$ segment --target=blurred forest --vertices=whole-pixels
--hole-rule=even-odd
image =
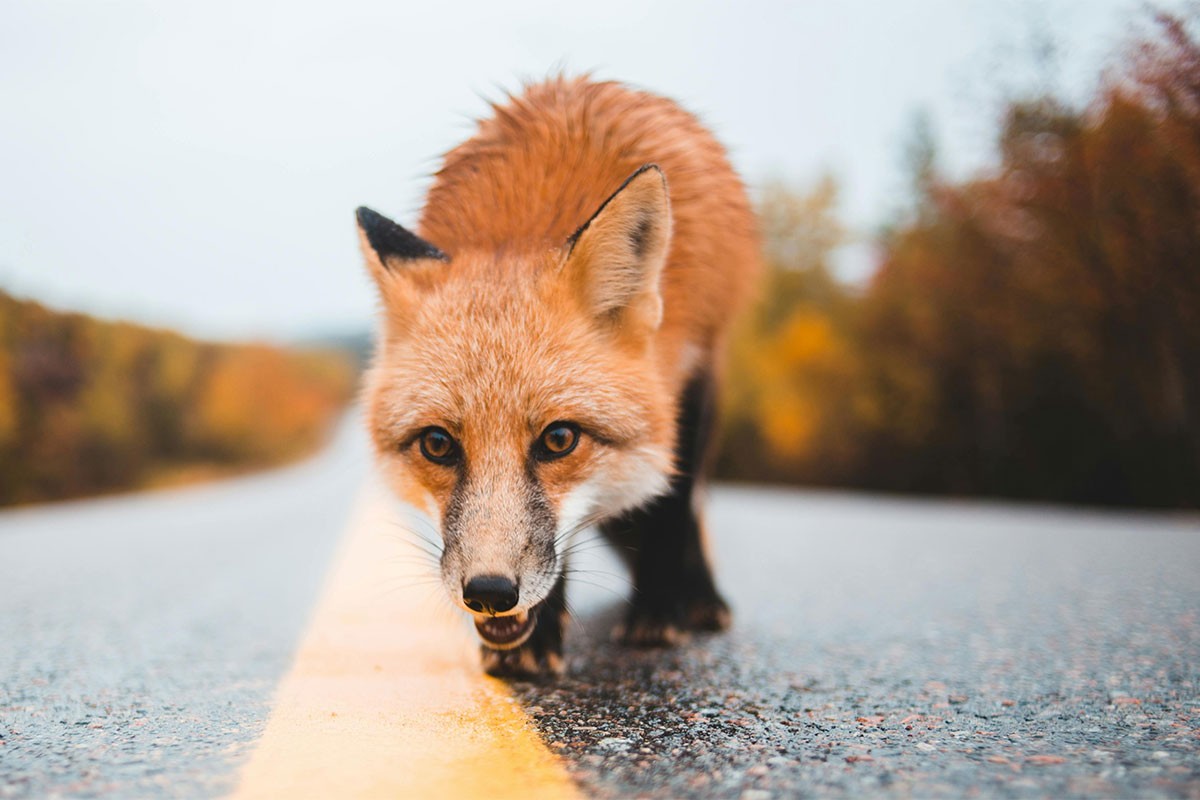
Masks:
[[[954,184],[939,177],[931,138],[917,135],[912,152],[913,201],[908,212],[880,238],[880,269],[865,287],[845,287],[832,278],[828,256],[846,237],[834,214],[836,188],[829,180],[800,195],[778,187],[765,193],[761,214],[771,272],[761,303],[732,342],[724,443],[717,473],[727,478],[1085,503],[1194,508],[1200,505],[1200,45],[1187,22],[1163,15],[1150,38],[1131,48],[1126,63],[1102,82],[1086,108],[1076,110],[1050,96],[1008,105],[999,136],[1000,165],[968,182]]]
[[[354,391],[355,370],[349,358],[335,351],[288,350],[262,345],[228,345],[197,342],[174,333],[52,310],[0,293],[0,505],[56,499],[131,488],[276,463],[307,453],[320,444]]]
[[[769,270],[761,300],[731,341],[719,478],[1111,505],[1200,508],[1200,46],[1190,22],[1161,15],[1153,36],[1135,45],[1082,109],[1049,96],[1008,104],[998,136],[999,164],[965,183],[939,175],[933,138],[919,128],[910,149],[912,202],[877,241],[879,269],[865,286],[847,286],[832,276],[831,254],[849,238],[836,216],[837,186],[828,178],[800,194],[780,185],[766,189],[759,208]],[[169,332],[56,312],[0,294],[0,506],[144,486],[197,470],[222,471],[277,463],[315,449],[353,393],[358,365],[341,351],[200,343]],[[366,338],[347,339],[364,358]]]

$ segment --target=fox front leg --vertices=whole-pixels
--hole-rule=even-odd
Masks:
[[[602,532],[626,553],[633,552],[634,595],[625,623],[615,634],[620,641],[637,646],[673,645],[688,631],[715,631],[727,628],[732,618],[728,606],[717,590],[705,553],[703,524],[696,510],[695,496],[713,438],[715,381],[704,373],[691,380],[680,403],[677,442],[677,471],[669,492],[643,507],[602,525]]]
[[[718,631],[728,627],[731,620],[730,609],[717,590],[704,555],[701,524],[692,511],[690,493],[679,492],[660,498],[650,505],[606,526],[614,538],[629,542],[638,541],[633,565],[634,579],[634,595],[624,623],[615,633],[617,639],[632,646],[662,646],[677,644],[688,631]]]

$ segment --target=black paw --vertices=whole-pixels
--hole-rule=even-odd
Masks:
[[[640,609],[635,606],[627,616],[625,622],[614,629],[613,636],[616,641],[631,647],[662,647],[673,646],[680,643],[686,638],[681,615],[671,612],[664,613],[656,610]]]
[[[720,595],[714,591],[709,595],[697,598],[687,605],[685,612],[687,629],[694,631],[714,632],[728,629],[732,622],[732,616],[730,608]]]
[[[667,601],[655,602],[644,600],[635,600],[623,625],[618,626],[614,633],[614,638],[623,644],[636,647],[657,647],[674,646],[686,640],[689,632],[696,631],[712,632],[727,629],[731,622],[731,613],[727,604],[713,589],[696,593],[692,597],[682,601]]]

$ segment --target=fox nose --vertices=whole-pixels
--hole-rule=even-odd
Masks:
[[[463,588],[463,601],[468,608],[478,613],[499,614],[511,609],[518,603],[518,588],[513,581],[505,577],[493,575],[473,577]]]

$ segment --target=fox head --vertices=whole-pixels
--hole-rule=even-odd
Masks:
[[[372,438],[383,470],[398,495],[434,519],[442,534],[441,578],[453,602],[475,615],[480,634],[494,648],[516,647],[529,636],[537,609],[561,577],[568,538],[591,523],[636,507],[666,490],[672,468],[674,402],[653,357],[662,316],[661,279],[671,237],[671,214],[664,176],[652,164],[637,171],[564,243],[532,252],[514,247],[444,251],[369,209],[358,209],[360,239],[368,268],[378,287],[384,310],[374,363],[366,378],[365,395]]]

